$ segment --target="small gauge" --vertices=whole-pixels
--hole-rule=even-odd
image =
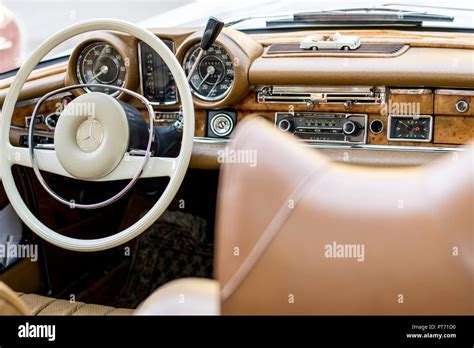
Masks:
[[[389,116],[388,140],[393,141],[403,141],[426,142],[430,142],[432,135],[432,116],[426,115],[420,116]]]
[[[108,88],[107,85],[123,87],[125,83],[126,69],[125,63],[123,58],[117,50],[112,46],[104,42],[94,42],[84,48],[78,57],[76,70],[79,81],[83,84],[89,83],[94,84],[103,84],[105,88],[87,88],[87,91],[98,91],[107,93],[114,96],[120,92],[112,88]]]
[[[203,100],[210,101],[215,101],[224,98],[230,91],[234,78],[234,66],[231,58],[224,48],[217,44],[213,44],[202,56],[190,80],[191,90],[193,94]],[[184,59],[184,69],[187,75],[189,73],[201,51],[199,44],[191,47]]]

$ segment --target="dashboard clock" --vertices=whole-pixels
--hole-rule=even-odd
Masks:
[[[125,83],[125,77],[127,71],[124,60],[120,53],[112,46],[105,42],[94,42],[84,48],[78,55],[76,70],[78,79],[81,84],[89,83],[94,84],[113,85],[111,86],[123,87]],[[98,91],[107,93],[111,95],[116,95],[120,92],[105,86],[104,88],[86,88],[87,91]]]
[[[422,115],[418,116],[389,116],[388,121],[388,141],[399,141],[422,142],[430,142],[432,138],[433,122],[432,116],[428,115]]]
[[[232,59],[223,47],[218,44],[213,44],[202,56],[190,79],[190,85],[192,93],[199,98],[206,101],[214,101],[223,99],[229,92],[233,83],[234,77],[234,67]],[[184,69],[187,76],[201,51],[199,44],[196,44],[189,49],[184,59]]]

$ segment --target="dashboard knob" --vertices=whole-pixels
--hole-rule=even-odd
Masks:
[[[460,113],[464,113],[464,112],[468,111],[469,107],[469,103],[467,101],[463,100],[458,100],[455,105],[456,111]]]
[[[292,125],[291,121],[285,118],[283,119],[281,119],[278,123],[278,128],[282,131],[286,132],[290,130],[292,126]]]
[[[355,123],[352,121],[348,121],[344,123],[342,129],[344,134],[347,135],[354,135],[359,130],[359,126]]]

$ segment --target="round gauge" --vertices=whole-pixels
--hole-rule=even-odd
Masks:
[[[123,57],[120,54],[114,47],[104,42],[95,42],[85,47],[79,55],[77,62],[77,76],[81,84],[90,83],[108,85],[123,87],[125,83],[126,68]],[[111,95],[115,95],[119,93],[119,91],[105,87],[103,88],[85,88],[89,91],[98,91],[107,93]]]
[[[194,71],[190,80],[191,90],[194,95],[201,99],[208,101],[215,101],[224,98],[230,91],[234,78],[234,66],[231,58],[224,48],[217,44],[214,44],[203,54]],[[188,51],[184,59],[184,69],[187,75],[188,75],[201,51],[198,43]]]

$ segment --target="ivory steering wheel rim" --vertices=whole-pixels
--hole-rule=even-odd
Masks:
[[[20,218],[32,231],[45,240],[59,247],[69,250],[84,252],[98,251],[112,248],[122,244],[136,237],[143,232],[157,220],[166,209],[173,199],[183,180],[188,167],[192,151],[194,132],[194,108],[190,89],[185,74],[176,58],[161,40],[152,33],[133,24],[125,21],[111,19],[88,20],[73,25],[54,35],[39,46],[21,67],[11,85],[5,100],[2,112],[0,148],[1,154],[0,165],[1,177],[5,190],[10,202]],[[16,147],[10,144],[9,134],[13,112],[24,83],[34,68],[43,58],[47,53],[66,40],[78,35],[97,30],[117,31],[128,34],[146,43],[159,54],[172,73],[180,96],[184,125],[180,152],[176,159],[150,158],[153,162],[146,165],[149,177],[169,176],[170,180],[163,194],[148,212],[131,226],[113,235],[95,239],[83,239],[68,237],[58,233],[41,222],[28,208],[24,202],[15,184],[11,168],[15,164],[30,166],[24,148]],[[108,177],[110,181],[121,175],[126,176],[128,168],[125,163],[122,167],[122,163],[115,169],[113,175]],[[49,168],[54,168],[55,164],[54,158],[50,157],[53,161],[44,164]],[[55,169],[54,173],[62,174],[61,168]],[[163,164],[168,166],[164,169],[160,169]]]

